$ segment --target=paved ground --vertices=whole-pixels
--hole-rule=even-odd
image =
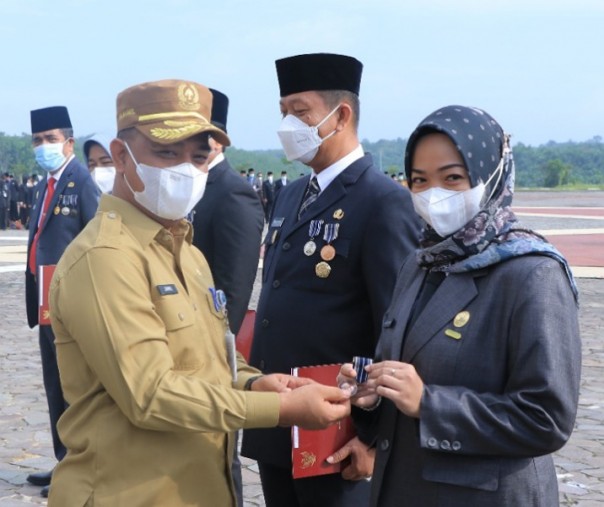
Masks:
[[[38,494],[40,489],[26,483],[25,476],[32,471],[50,469],[53,464],[46,403],[42,383],[36,330],[28,330],[23,305],[24,297],[23,276],[26,233],[22,231],[0,231],[0,359],[0,507],[47,504]],[[583,369],[581,395],[576,428],[568,444],[555,455],[560,487],[561,506],[604,506],[604,340],[602,336],[604,325],[604,251],[598,248],[587,256],[587,262],[574,267],[581,293],[580,317],[583,343]],[[543,232],[552,240],[556,234],[551,235],[546,231],[557,231],[560,236],[589,234],[595,240],[604,233],[604,192],[579,193],[518,193],[515,202],[523,223]],[[243,457],[246,506],[264,506],[256,465]],[[564,248],[566,254],[581,261],[583,251],[590,250],[594,241],[581,244],[570,241]],[[256,304],[260,286],[256,283],[251,306]],[[582,208],[570,210],[563,207]]]

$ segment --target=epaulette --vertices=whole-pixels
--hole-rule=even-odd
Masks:
[[[120,214],[116,211],[110,210],[101,214],[100,226],[99,235],[99,240],[101,237],[107,239],[119,236],[121,232],[122,226],[122,218]]]

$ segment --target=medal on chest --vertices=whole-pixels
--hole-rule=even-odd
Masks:
[[[309,240],[304,244],[303,251],[306,256],[312,256],[315,252],[317,248],[314,238],[319,235],[324,222],[324,220],[311,220],[309,226]]]
[[[338,236],[339,227],[340,223],[329,223],[325,225],[323,238],[326,243],[321,249],[320,253],[320,257],[325,261],[330,261],[334,259],[336,254],[335,247],[331,244]]]

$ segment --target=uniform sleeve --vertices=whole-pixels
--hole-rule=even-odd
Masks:
[[[390,303],[398,272],[408,255],[417,248],[420,228],[418,219],[413,207],[408,191],[400,187],[394,187],[392,191],[383,196],[376,202],[368,224],[363,245],[363,268],[365,283],[368,288],[372,309],[376,344],[381,328],[382,318]]]
[[[54,287],[52,305],[53,319],[77,344],[88,366],[123,413],[134,425],[144,429],[164,431],[197,431],[224,432],[245,428],[277,426],[280,401],[275,393],[240,392],[227,385],[219,385],[206,380],[204,376],[188,375],[175,371],[164,324],[155,311],[149,295],[149,288],[143,264],[120,250],[111,248],[94,248],[81,257]],[[212,338],[200,336],[200,340]]]
[[[216,216],[215,220],[219,219],[219,223],[213,226],[213,243],[221,252],[213,257],[212,274],[217,286],[224,291],[227,298],[227,307],[230,327],[235,335],[239,331],[249,303],[258,267],[261,239],[264,223],[264,215],[260,201],[255,193],[249,188],[234,190],[226,194],[225,200],[221,205],[220,217]]]
[[[573,429],[579,395],[581,348],[576,304],[565,274],[557,263],[548,259],[540,264],[527,276],[517,277],[516,299],[510,318],[510,335],[500,337],[508,342],[508,357],[502,357],[500,361],[507,361],[508,378],[504,393],[478,392],[460,386],[426,385],[421,403],[420,426],[420,440],[422,447],[432,449],[435,442],[446,440],[459,443],[455,452],[463,454],[513,456],[537,456],[557,451],[568,439]]]

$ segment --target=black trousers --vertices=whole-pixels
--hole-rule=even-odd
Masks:
[[[348,481],[343,479],[339,473],[300,479],[292,479],[292,470],[262,463],[258,463],[266,507],[364,507],[369,506],[370,482],[364,480],[356,481]]]
[[[47,325],[39,326],[39,338],[41,354],[44,385],[48,404],[53,445],[56,458],[59,462],[66,454],[66,449],[59,437],[57,430],[57,422],[67,407],[67,405],[63,397],[59,374],[54,337],[51,326]]]

